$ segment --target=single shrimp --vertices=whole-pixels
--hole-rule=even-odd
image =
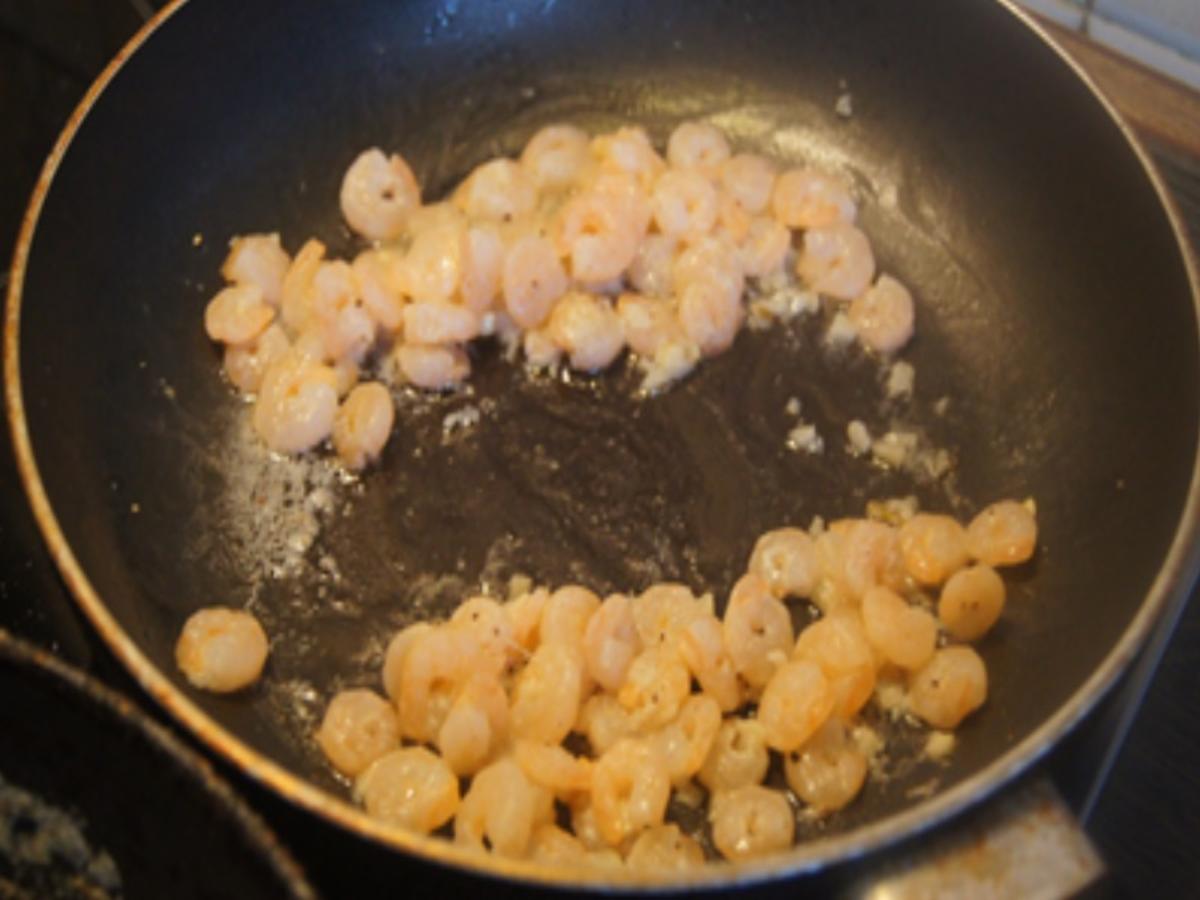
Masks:
[[[791,618],[787,608],[773,596],[766,581],[756,575],[747,574],[736,583],[730,596],[723,621],[723,634],[725,647],[737,671],[750,686],[760,688],[767,684],[779,664],[786,660],[794,640]]]
[[[1028,560],[1036,549],[1037,531],[1036,517],[1030,505],[1011,500],[1005,500],[992,504],[979,513],[967,526],[967,548],[973,558],[993,566],[1005,566],[1019,564]]]
[[[663,726],[676,716],[690,689],[690,672],[676,653],[650,645],[632,660],[616,697],[629,714],[633,729],[644,731]]]
[[[911,294],[902,283],[888,275],[881,275],[872,287],[852,300],[848,315],[855,328],[860,340],[871,349],[884,354],[895,352],[905,345],[912,336],[914,328],[914,308]]]
[[[212,340],[231,345],[243,345],[252,341],[268,328],[275,316],[275,308],[264,300],[262,291],[256,284],[246,283],[225,287],[206,306],[204,318],[206,332]]]
[[[567,355],[572,368],[581,371],[594,372],[608,367],[624,349],[624,335],[620,319],[607,299],[583,292],[569,292],[555,304],[546,327],[547,332],[558,349]]]
[[[960,523],[950,516],[919,513],[903,524],[898,531],[899,544],[906,570],[913,579],[923,585],[934,586],[940,584],[968,563],[967,536],[966,531]]]
[[[745,235],[739,243],[740,258],[744,272],[747,276],[764,279],[781,272],[792,248],[792,234],[788,229],[771,218],[764,216],[757,216],[749,221]]]
[[[645,741],[625,737],[602,755],[593,766],[591,798],[596,824],[603,839],[613,847],[645,828],[660,824],[665,814],[671,785],[666,767],[655,748]]]
[[[712,604],[711,595],[703,599],[696,597],[687,585],[665,582],[650,586],[638,596],[632,606],[632,614],[641,644],[646,648],[662,649],[671,653],[677,652],[679,639],[686,627],[695,620],[706,615],[712,616]]]
[[[640,243],[628,270],[629,283],[639,293],[653,298],[665,297],[670,294],[672,286],[672,269],[678,249],[678,242],[673,238],[662,234],[650,233]]]
[[[612,133],[597,136],[592,142],[592,151],[604,169],[634,177],[643,189],[648,189],[667,165],[655,149],[643,128],[626,126]]]
[[[396,368],[405,380],[418,387],[430,390],[447,390],[463,382],[470,375],[470,361],[465,351],[459,346],[408,344],[400,344],[394,350],[392,356]]]
[[[601,755],[622,738],[631,735],[634,731],[629,712],[620,703],[614,694],[606,693],[597,693],[590,696],[582,705],[573,729],[585,736],[594,754]]]
[[[379,456],[390,435],[394,419],[394,405],[390,394],[384,386],[376,381],[358,385],[350,391],[336,413],[332,433],[334,448],[344,464],[351,470],[360,470]]]
[[[530,652],[535,649],[540,640],[540,623],[550,592],[544,588],[537,588],[523,593],[511,599],[503,605],[504,612],[511,626],[514,639],[523,650]]]
[[[442,759],[425,747],[408,747],[390,751],[374,761],[356,780],[353,794],[373,818],[422,834],[428,834],[452,819],[460,802],[458,779]]]
[[[706,759],[722,721],[721,710],[716,700],[706,695],[691,695],[684,700],[676,717],[648,737],[665,763],[672,785],[682,785],[698,772]]]
[[[441,301],[421,301],[408,304],[403,311],[403,325],[405,342],[430,345],[464,343],[479,335],[480,323],[478,315],[465,306]]]
[[[235,236],[230,242],[230,250],[220,269],[223,278],[234,284],[253,284],[261,290],[264,302],[276,307],[280,304],[283,279],[291,263],[290,257],[282,247],[278,233]]]
[[[677,126],[670,135],[667,146],[667,161],[678,169],[696,169],[711,177],[719,172],[721,167],[730,157],[730,147],[722,131],[709,123],[696,121],[686,121]]]
[[[712,828],[713,843],[724,857],[732,861],[739,861],[767,856],[790,848],[793,842],[795,822],[793,813],[783,793],[757,785],[752,785],[718,793],[711,798],[709,816]]]
[[[407,292],[415,301],[450,301],[460,287],[464,264],[466,231],[462,222],[448,217],[447,221],[414,233],[413,239],[403,263]]]
[[[517,763],[510,757],[504,757],[489,765],[476,774],[461,802],[454,820],[455,843],[481,850],[488,848],[495,854],[512,857],[524,856],[534,830],[538,825],[553,822],[553,797],[548,791],[529,781]]]
[[[619,277],[634,261],[644,229],[639,227],[638,213],[634,208],[636,198],[615,188],[605,190],[593,188],[576,195],[564,205],[557,216],[553,230],[558,253],[569,260],[571,274],[576,280],[587,283],[603,282]]]
[[[511,729],[514,736],[547,744],[558,744],[568,735],[578,716],[582,691],[583,665],[575,646],[559,642],[543,642],[534,652],[528,663],[518,676],[512,692],[511,713]]]
[[[467,228],[459,289],[463,306],[480,315],[492,308],[499,292],[504,260],[504,244],[497,231],[484,226],[477,225]]]
[[[829,225],[810,228],[804,232],[801,251],[796,264],[796,272],[809,288],[839,300],[853,300],[867,290],[875,271],[875,262],[870,243],[865,234],[852,225],[843,222]]]
[[[381,678],[385,693],[394,703],[399,701],[401,694],[401,684],[404,661],[413,644],[418,637],[431,631],[434,626],[427,622],[417,622],[402,629],[394,635],[385,652],[384,663],[381,672]]]
[[[956,572],[945,583],[938,602],[938,617],[949,633],[958,640],[971,641],[978,640],[992,628],[999,619],[1005,604],[1005,589],[1003,581],[993,568],[985,564],[978,564]]]
[[[616,304],[616,313],[621,324],[624,337],[633,352],[651,359],[665,343],[682,339],[682,330],[677,319],[676,312],[670,301],[654,296],[646,296],[634,293],[622,293]]]
[[[806,659],[793,659],[778,667],[764,688],[758,705],[757,718],[762,726],[766,743],[775,750],[786,753],[796,749],[811,737],[829,717],[833,710],[835,700],[828,681],[819,665]]]
[[[835,527],[844,527],[844,539],[841,545],[842,563],[842,573],[845,587],[853,597],[860,597],[873,585],[883,585],[897,591],[904,587],[906,574],[897,531],[886,523],[856,518],[840,524],[835,523]]]
[[[556,301],[566,292],[569,281],[552,243],[545,238],[530,234],[517,240],[509,249],[504,260],[501,281],[502,293],[506,309],[516,323],[526,329],[535,329],[544,322]]]
[[[218,693],[227,693],[244,689],[259,679],[268,655],[268,643],[266,635],[256,618],[248,612],[219,607],[211,607],[194,612],[185,623],[175,648],[176,663],[191,684],[201,689]]]
[[[541,190],[563,190],[573,185],[584,170],[589,158],[589,138],[585,131],[571,125],[553,124],[542,128],[530,138],[521,154],[520,161],[536,187]]]
[[[826,616],[807,626],[799,635],[792,652],[792,659],[811,661],[820,667],[828,683],[834,702],[833,713],[847,719],[856,714],[870,700],[876,684],[876,659],[858,614],[850,610]]]
[[[685,872],[704,867],[706,860],[702,847],[695,840],[683,833],[677,824],[668,823],[647,828],[640,832],[630,848],[626,857],[626,864],[632,870],[658,873],[673,872]]]
[[[825,815],[844,807],[858,795],[865,781],[868,763],[865,755],[854,742],[844,722],[837,718],[830,718],[811,740],[784,756],[784,772],[789,788],[818,815]]]
[[[507,672],[524,655],[515,635],[512,623],[503,606],[491,597],[480,595],[470,598],[458,606],[449,621],[448,626],[470,635],[479,649],[479,658],[475,663],[476,669],[498,676]]]
[[[763,534],[755,543],[748,566],[748,572],[758,575],[766,581],[773,595],[780,599],[787,597],[807,598],[811,594],[818,575],[818,565],[813,541],[809,534],[797,528],[781,528]]]
[[[546,788],[559,797],[568,797],[576,793],[589,791],[591,787],[593,762],[585,757],[575,756],[561,746],[518,739],[513,747],[514,758],[520,766],[529,780]]]
[[[588,850],[576,836],[554,824],[545,823],[534,827],[527,850],[527,857],[535,863],[565,870],[576,871],[587,863]]]
[[[401,733],[414,742],[431,743],[440,729],[453,697],[469,676],[474,658],[477,653],[477,645],[471,636],[460,630],[439,627],[416,636],[404,657],[400,679],[400,694],[396,702]]]
[[[686,286],[679,295],[678,318],[684,336],[706,356],[718,355],[728,349],[734,342],[745,316],[745,311],[739,298],[732,298],[730,292],[720,283],[696,281]]]
[[[704,692],[716,701],[722,712],[729,712],[739,707],[743,701],[743,690],[738,674],[731,659],[725,650],[721,622],[711,612],[687,623],[679,634],[678,646],[681,657]]]
[[[761,783],[765,777],[770,763],[770,756],[763,727],[757,720],[734,717],[723,720],[714,738],[708,754],[698,773],[699,780],[715,795],[721,792]]]
[[[619,689],[634,658],[641,650],[641,643],[635,626],[629,597],[623,594],[611,594],[590,616],[583,636],[583,648],[587,669],[593,680],[605,690],[614,692]]]
[[[395,333],[403,325],[403,313],[407,288],[407,277],[403,257],[391,250],[378,248],[364,251],[357,256],[351,266],[364,307],[373,320],[386,332]]]
[[[277,323],[273,323],[255,339],[247,344],[231,345],[226,347],[224,355],[224,370],[231,383],[241,391],[248,394],[257,392],[260,388],[266,370],[289,350],[290,344],[285,331]]]
[[[326,356],[330,361],[351,360],[357,364],[363,360],[374,344],[376,336],[376,326],[373,318],[365,308],[359,295],[358,281],[350,265],[340,260],[319,263],[312,278],[310,315],[305,328],[318,331],[324,343]]]
[[[533,211],[536,201],[536,188],[528,173],[516,161],[505,158],[495,158],[478,166],[464,182],[455,194],[455,202],[471,219],[510,222],[528,215]]]
[[[727,195],[745,212],[755,216],[766,211],[771,202],[777,176],[775,165],[765,157],[753,154],[736,154],[723,162],[718,169],[719,183]]]
[[[340,692],[330,701],[320,726],[315,735],[316,742],[332,765],[342,774],[352,777],[362,773],[373,761],[400,747],[400,732],[395,711],[389,702],[374,692],[366,689],[351,689]]]
[[[340,189],[340,203],[343,216],[354,231],[371,240],[381,241],[394,239],[400,235],[412,211],[420,205],[420,189],[408,163],[398,153],[387,157],[379,148],[372,148],[360,153],[347,170]]]
[[[333,369],[294,355],[289,351],[269,367],[264,374],[253,416],[256,431],[270,449],[284,454],[297,454],[308,450],[327,438],[332,432],[338,406],[337,378]]]
[[[958,645],[937,650],[927,664],[911,678],[908,691],[909,706],[913,713],[935,728],[950,730],[956,728],[962,719],[981,706],[986,699],[988,685],[986,669],[982,660],[971,647]]]
[[[710,232],[717,221],[718,205],[717,192],[710,181],[698,172],[687,170],[668,170],[655,181],[651,200],[654,220],[660,232],[670,237],[686,240],[694,240]]]
[[[890,662],[905,669],[914,670],[922,668],[934,654],[937,640],[937,622],[931,614],[920,608],[909,605],[902,597],[885,587],[877,586],[869,589],[862,597],[862,615],[865,634],[872,645]]]
[[[539,627],[540,640],[544,643],[549,642],[561,643],[575,649],[582,648],[589,621],[601,604],[600,598],[589,589],[576,585],[566,585],[553,592],[547,600],[543,610]]]
[[[781,174],[775,182],[771,200],[773,214],[780,223],[790,228],[799,229],[823,228],[839,224],[852,224],[856,217],[856,206],[845,184],[836,177],[810,169],[789,169]]]
[[[301,248],[293,258],[281,284],[280,303],[283,322],[292,332],[297,333],[304,330],[311,312],[313,289],[313,280],[326,252],[324,244],[314,239],[310,239]]]
[[[435,744],[445,760],[455,774],[461,776],[471,775],[484,766],[506,739],[508,727],[508,709],[507,696],[496,675],[486,671],[478,670],[469,675],[456,696],[438,730]]]

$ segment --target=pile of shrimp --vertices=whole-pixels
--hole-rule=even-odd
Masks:
[[[372,244],[351,261],[327,259],[324,244],[310,239],[291,258],[275,233],[235,237],[221,271],[228,284],[207,305],[204,322],[210,339],[225,345],[224,370],[237,389],[256,397],[253,424],[268,448],[285,454],[302,453],[330,439],[343,464],[359,470],[382,452],[395,418],[389,384],[447,391],[470,376],[472,340],[495,335],[534,368],[568,367],[587,373],[605,370],[626,351],[644,373],[643,390],[654,392],[687,375],[701,359],[724,352],[734,342],[754,297],[802,295],[811,309],[821,296],[840,309],[841,333],[854,333],[869,350],[888,355],[903,347],[913,332],[913,296],[899,280],[877,272],[871,243],[855,224],[857,208],[847,185],[836,176],[805,167],[782,169],[764,156],[733,152],[725,135],[712,124],[694,121],[677,126],[661,155],[642,128],[626,127],[593,137],[569,124],[548,125],[533,135],[518,158],[495,158],[478,166],[444,202],[424,204],[415,175],[403,157],[372,148],[359,155],[346,172],[340,193],[341,209],[349,228]],[[762,303],[753,310],[760,318],[787,318],[788,304]]]
[[[950,516],[912,512],[771,531],[761,536],[719,619],[711,593],[698,597],[683,584],[658,583],[636,596],[617,593],[603,599],[582,586],[541,589],[525,583],[503,602],[483,595],[466,599],[446,622],[411,624],[392,638],[381,672],[385,696],[364,687],[341,691],[329,703],[315,739],[335,770],[353,781],[355,797],[373,817],[426,835],[436,831],[471,849],[572,869],[595,867],[599,878],[618,869],[662,875],[706,864],[709,855],[699,841],[666,818],[670,801],[706,808],[710,846],[723,859],[741,862],[791,848],[798,815],[824,816],[851,803],[864,784],[870,763],[859,712],[888,684],[902,692],[904,714],[937,730],[951,730],[986,701],[985,663],[968,644],[986,634],[1004,610],[1006,590],[996,567],[1021,564],[1036,550],[1037,526],[1031,502],[1004,500],[986,508],[965,527]],[[766,783],[773,756],[781,757],[784,785]],[[793,611],[811,622],[794,635]]]

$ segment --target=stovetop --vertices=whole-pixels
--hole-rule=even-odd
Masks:
[[[1195,837],[1200,833],[1200,784],[1192,757],[1200,742],[1200,713],[1194,701],[1200,694],[1200,602],[1186,607],[1171,638],[1174,616],[1170,616],[1120,688],[1047,759],[1033,778],[1048,774],[1071,808],[1082,817],[1110,870],[1099,892],[1116,895],[1181,896],[1200,889],[1200,856],[1194,852]],[[32,183],[58,131],[92,78],[156,5],[143,0],[43,0],[36,4],[0,4],[0,120],[9,125],[7,139],[0,142],[0,254],[8,257]],[[0,441],[0,626],[52,650],[138,701],[155,717],[163,718],[94,634],[60,582],[25,503],[6,438]],[[411,892],[436,884],[439,891],[455,890],[458,877],[374,850],[315,821],[225,767],[224,772],[276,829],[327,897],[341,896],[352,883],[356,897],[404,886]],[[1200,148],[1173,146],[1143,135],[1196,240],[1200,237]],[[789,888],[789,894],[821,894],[832,882],[826,879],[806,889]],[[470,895],[479,884],[458,885]]]

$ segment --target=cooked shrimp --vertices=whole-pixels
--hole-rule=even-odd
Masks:
[[[571,367],[579,371],[594,372],[605,368],[612,363],[624,347],[624,337],[621,321],[608,299],[581,292],[570,292],[560,299],[551,313],[546,329],[558,349],[567,354]]]
[[[433,627],[429,622],[417,622],[402,629],[394,635],[385,652],[384,662],[381,672],[381,678],[385,693],[394,703],[399,701],[401,694],[401,684],[404,661],[415,640],[420,636],[431,631]]]
[[[648,297],[665,297],[670,294],[672,286],[672,271],[678,248],[677,240],[664,234],[650,233],[640,242],[628,270],[629,283],[635,290]]]
[[[907,572],[920,584],[934,586],[942,583],[954,573],[966,565],[968,561],[967,540],[966,532],[962,525],[950,516],[937,514],[918,513],[901,526],[898,533],[901,552]]]
[[[353,777],[363,772],[372,762],[400,746],[400,732],[395,711],[390,703],[373,691],[365,689],[351,689],[340,692],[330,701],[321,724],[315,735],[316,742],[333,766],[342,774]]]
[[[593,766],[591,798],[598,830],[607,844],[614,846],[645,828],[660,824],[663,820],[669,798],[671,784],[665,764],[654,747],[642,740],[623,738],[599,758]]]
[[[324,257],[326,247],[319,241],[310,238],[301,248],[293,258],[285,274],[281,287],[280,309],[284,323],[294,332],[299,332],[304,330],[311,312],[313,289],[313,280]]]
[[[336,413],[332,434],[334,447],[343,463],[352,470],[359,470],[378,457],[390,435],[394,419],[394,407],[390,393],[383,385],[377,382],[369,382],[357,385],[349,393]]]
[[[635,626],[629,597],[623,594],[611,594],[590,616],[584,633],[583,650],[588,673],[600,687],[608,691],[617,691],[624,680],[630,664],[641,649],[641,643]]]
[[[908,700],[912,712],[935,728],[950,730],[955,728],[964,718],[983,704],[987,694],[987,674],[983,662],[975,651],[967,646],[950,646],[938,650],[926,665],[912,677],[909,686]]]
[[[831,718],[808,742],[784,756],[784,771],[789,788],[818,815],[824,815],[844,807],[859,794],[867,773],[867,759],[852,738],[844,722],[837,718]]]
[[[745,234],[739,242],[740,258],[746,275],[762,279],[767,278],[781,271],[792,247],[792,233],[784,226],[767,216],[757,216],[749,220]]]
[[[273,323],[255,339],[246,344],[227,346],[224,355],[224,370],[231,383],[244,393],[254,393],[259,390],[266,370],[287,352],[290,343],[284,330],[277,324]]]
[[[690,675],[687,667],[676,653],[648,644],[647,649],[635,657],[617,694],[618,701],[629,712],[631,725],[638,730],[649,730],[663,726],[676,716],[690,689]]]
[[[665,343],[682,338],[682,332],[671,303],[664,299],[632,293],[624,293],[617,299],[616,312],[621,324],[624,337],[633,352],[652,359],[656,353]]]
[[[600,597],[588,589],[577,585],[568,585],[555,590],[547,600],[543,610],[539,627],[540,640],[544,643],[551,642],[562,643],[574,649],[582,648],[589,620],[601,605]]]
[[[655,149],[644,129],[637,127],[622,127],[615,132],[598,136],[592,140],[592,150],[605,169],[633,177],[644,189],[650,186],[667,165]]]
[[[718,195],[711,182],[698,172],[683,170],[669,170],[658,178],[654,185],[652,196],[653,215],[660,232],[670,237],[686,240],[694,240],[708,233],[716,223],[718,210]]]
[[[765,777],[769,766],[770,757],[763,727],[756,719],[726,718],[720,725],[708,754],[698,773],[699,779],[713,794],[746,786],[760,784]]]
[[[514,757],[531,782],[541,785],[561,798],[580,792],[588,792],[591,787],[593,762],[585,757],[574,756],[561,746],[522,740],[517,740],[513,747]]]
[[[442,759],[424,747],[409,747],[391,751],[379,757],[360,775],[355,784],[354,794],[372,817],[426,835],[442,826],[454,816],[459,804],[458,779]]]
[[[517,240],[509,249],[505,257],[501,280],[502,292],[506,308],[516,323],[526,329],[538,328],[548,316],[554,303],[564,294],[568,286],[568,278],[550,241],[545,238],[530,234]]]
[[[332,432],[338,406],[337,378],[333,369],[304,359],[289,352],[273,363],[264,374],[254,412],[254,424],[256,431],[269,448],[277,452],[292,454],[304,452],[327,438]]]
[[[744,310],[740,297],[732,298],[729,291],[719,283],[697,281],[685,286],[679,298],[678,317],[684,335],[706,355],[711,356],[724,352],[733,344],[744,318]]]
[[[275,308],[264,300],[262,289],[255,284],[247,283],[225,287],[207,305],[204,318],[206,331],[211,340],[233,345],[242,345],[254,340],[270,325],[275,316]]]
[[[679,785],[685,783],[698,772],[707,758],[722,721],[720,707],[713,698],[703,695],[691,695],[684,700],[675,718],[652,734],[649,739],[658,752],[665,765],[672,784]]]
[[[794,816],[786,798],[781,792],[755,785],[715,793],[711,799],[709,817],[712,828],[713,843],[724,857],[732,861],[739,861],[761,857],[792,847],[795,825]]]
[[[458,606],[450,618],[448,626],[468,634],[479,648],[479,658],[475,662],[475,669],[497,675],[505,674],[515,662],[523,656],[515,635],[513,625],[503,606],[492,598],[478,594],[468,599]]]
[[[544,823],[539,825],[533,830],[527,850],[528,858],[536,863],[575,871],[586,864],[588,851],[580,840],[572,834],[553,824]]]
[[[635,731],[628,712],[619,702],[614,694],[604,693],[595,693],[582,704],[574,729],[585,736],[594,754],[601,755],[622,738],[630,735]]]
[[[771,202],[777,175],[775,165],[764,157],[752,154],[736,154],[720,165],[718,177],[723,190],[743,211],[751,215],[757,215],[766,211]]]
[[[904,586],[905,572],[903,559],[896,530],[885,523],[859,519],[845,522],[845,537],[841,546],[842,558],[842,570],[845,586],[853,596],[860,597],[871,586],[879,584],[897,590]]]
[[[639,222],[629,196],[616,189],[602,190],[593,188],[573,197],[561,210],[555,224],[555,240],[559,254],[569,259],[571,275],[579,281],[589,283],[603,282],[619,277],[634,260],[644,229]]]
[[[790,169],[781,174],[775,182],[771,200],[773,214],[784,226],[800,229],[824,228],[842,223],[853,223],[856,216],[856,207],[845,184],[836,177],[809,169]]]
[[[511,625],[513,636],[518,645],[528,652],[534,650],[540,639],[540,624],[545,605],[550,596],[550,592],[544,588],[538,588],[521,594],[504,604],[504,612]]]
[[[775,597],[781,599],[788,597],[807,598],[811,593],[818,574],[817,560],[812,539],[808,533],[796,528],[781,528],[763,534],[756,542],[748,565],[748,571],[764,579]]]
[[[527,171],[512,159],[496,158],[484,163],[477,167],[456,192],[455,202],[471,219],[510,222],[531,213],[536,203],[536,188]]]
[[[544,641],[534,652],[526,666],[519,675],[512,692],[511,713],[511,729],[514,736],[547,744],[558,744],[567,736],[577,718],[580,706],[583,673],[582,662],[577,652],[577,645]]]
[[[263,300],[274,307],[280,304],[283,279],[292,261],[280,243],[280,238],[277,233],[236,236],[230,242],[230,250],[220,270],[223,277],[232,284],[253,284],[261,290]]]
[[[587,164],[589,155],[589,136],[582,130],[571,125],[555,124],[544,127],[532,136],[522,152],[520,161],[536,187],[542,190],[560,190],[571,186],[576,182]]]
[[[462,630],[439,627],[415,636],[403,660],[400,678],[400,693],[396,705],[401,732],[407,739],[430,744],[438,734],[454,696],[468,678],[477,650],[477,643]]]
[[[479,770],[502,744],[507,737],[508,719],[508,698],[496,675],[483,669],[469,675],[449,709],[438,731],[435,743],[449,767],[459,776],[471,775]]]
[[[350,265],[343,261],[318,262],[312,276],[309,315],[305,323],[305,329],[319,334],[324,345],[326,359],[334,362],[345,358],[360,363],[375,341],[375,322],[363,306],[358,295],[358,281]]]
[[[977,641],[993,627],[1002,613],[1005,603],[1005,587],[1003,581],[993,568],[985,564],[979,564],[958,571],[947,580],[942,590],[938,605],[938,616],[948,632],[957,639],[967,641]]]
[[[693,839],[682,832],[676,824],[669,823],[650,827],[640,832],[630,848],[625,861],[630,869],[649,872],[685,872],[705,865],[705,857],[702,847]]]
[[[780,663],[786,659],[792,648],[794,638],[790,614],[785,606],[772,596],[768,583],[757,575],[747,574],[735,584],[725,612],[723,630],[725,648],[739,674],[752,687],[764,687]]]
[[[787,661],[776,670],[764,688],[758,706],[757,717],[763,729],[764,737],[768,746],[785,753],[795,750],[820,728],[832,713],[835,699],[821,667],[815,663],[805,659]]]
[[[857,613],[847,611],[827,616],[807,626],[798,637],[792,653],[792,659],[808,660],[817,664],[825,675],[834,703],[833,713],[847,719],[858,712],[870,699],[876,683],[876,663],[874,654]]]
[[[730,147],[722,131],[709,123],[696,121],[688,121],[680,124],[673,131],[668,140],[667,155],[668,162],[679,169],[697,169],[709,176],[715,176],[730,156]]]
[[[398,154],[387,156],[377,148],[372,148],[360,154],[349,167],[343,179],[340,191],[341,210],[346,221],[354,231],[371,240],[381,241],[394,239],[400,235],[412,211],[420,205],[420,188],[407,162]]]
[[[405,342],[430,345],[464,343],[479,335],[480,324],[478,315],[465,306],[441,301],[420,301],[408,304],[403,310],[403,323]]]
[[[529,781],[520,767],[511,757],[504,757],[486,767],[476,774],[460,804],[454,820],[455,842],[481,850],[486,847],[499,856],[523,857],[535,827],[553,821],[553,797],[548,791]]]
[[[840,300],[853,300],[867,290],[875,271],[875,260],[868,238],[854,226],[845,222],[808,229],[804,232],[801,251],[796,264],[796,272],[810,289]]]
[[[700,617],[713,614],[711,596],[698,599],[686,585],[665,582],[650,586],[638,596],[632,607],[632,613],[639,637],[643,646],[647,648],[661,648],[672,652],[676,652],[680,636],[689,623]]]
[[[351,267],[357,283],[358,293],[368,314],[385,331],[393,333],[401,327],[407,287],[407,276],[403,258],[394,251],[380,248],[367,250],[357,255]]]
[[[717,237],[710,236],[692,243],[676,258],[672,271],[672,289],[675,294],[679,294],[690,285],[699,283],[720,286],[731,300],[739,305],[744,287],[744,274],[740,254],[735,244]]]
[[[416,301],[450,301],[460,287],[466,255],[466,229],[460,221],[448,218],[446,222],[414,233],[414,237],[403,263],[408,294]]]
[[[393,356],[396,366],[404,379],[418,387],[430,390],[446,390],[463,382],[470,373],[470,359],[461,347],[413,344],[401,344],[394,349]]]
[[[729,712],[740,706],[744,700],[741,683],[733,663],[725,649],[721,622],[709,611],[700,617],[691,620],[680,631],[677,644],[681,657],[705,693],[716,701],[722,712]]]
[[[175,648],[176,663],[191,684],[204,690],[221,693],[238,691],[254,683],[260,676],[268,654],[268,643],[266,635],[256,618],[248,612],[219,607],[211,607],[194,612],[185,623]]]
[[[499,292],[504,260],[504,245],[498,233],[493,229],[481,226],[472,226],[466,230],[460,285],[460,292],[463,305],[477,314],[483,313],[492,307]]]
[[[992,504],[979,513],[967,526],[967,548],[972,557],[991,566],[1015,565],[1026,561],[1032,556],[1036,546],[1037,530],[1036,518],[1029,504],[1024,504],[1011,500],[1004,500]]]
[[[919,669],[927,663],[935,651],[937,636],[937,622],[932,615],[919,607],[911,606],[901,597],[886,587],[876,586],[869,589],[862,597],[862,615],[865,635],[870,642],[889,662],[909,670]]]
[[[880,353],[891,353],[901,348],[912,336],[914,328],[914,308],[911,294],[902,283],[888,275],[881,275],[872,287],[853,299],[848,312],[849,319],[854,325],[860,340],[868,347]]]

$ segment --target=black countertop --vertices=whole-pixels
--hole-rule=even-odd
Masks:
[[[1105,743],[1126,704],[1142,690],[1133,680],[1048,761],[1047,767],[1074,808],[1090,813],[1085,824],[1109,865],[1108,891],[1124,896],[1200,896],[1200,856],[1195,849],[1200,833],[1200,781],[1193,758],[1200,739],[1200,605],[1192,602],[1184,610],[1126,740],[1092,804],[1088,801],[1102,757],[1096,747]],[[44,0],[38,3],[0,1],[0,122],[5,122],[6,140],[0,142],[0,252],[8,256],[32,185],[55,136],[94,75],[141,22],[151,3],[108,0]],[[0,442],[0,626],[55,651],[152,708],[77,611],[54,571],[24,500],[7,439]],[[372,865],[370,853],[360,846],[327,847],[323,831],[311,829],[298,813],[225,769],[292,846],[320,889],[333,897],[348,878]],[[1150,139],[1146,141],[1192,232],[1194,243],[1200,244],[1200,156]],[[386,876],[392,884],[408,870],[401,864]]]

